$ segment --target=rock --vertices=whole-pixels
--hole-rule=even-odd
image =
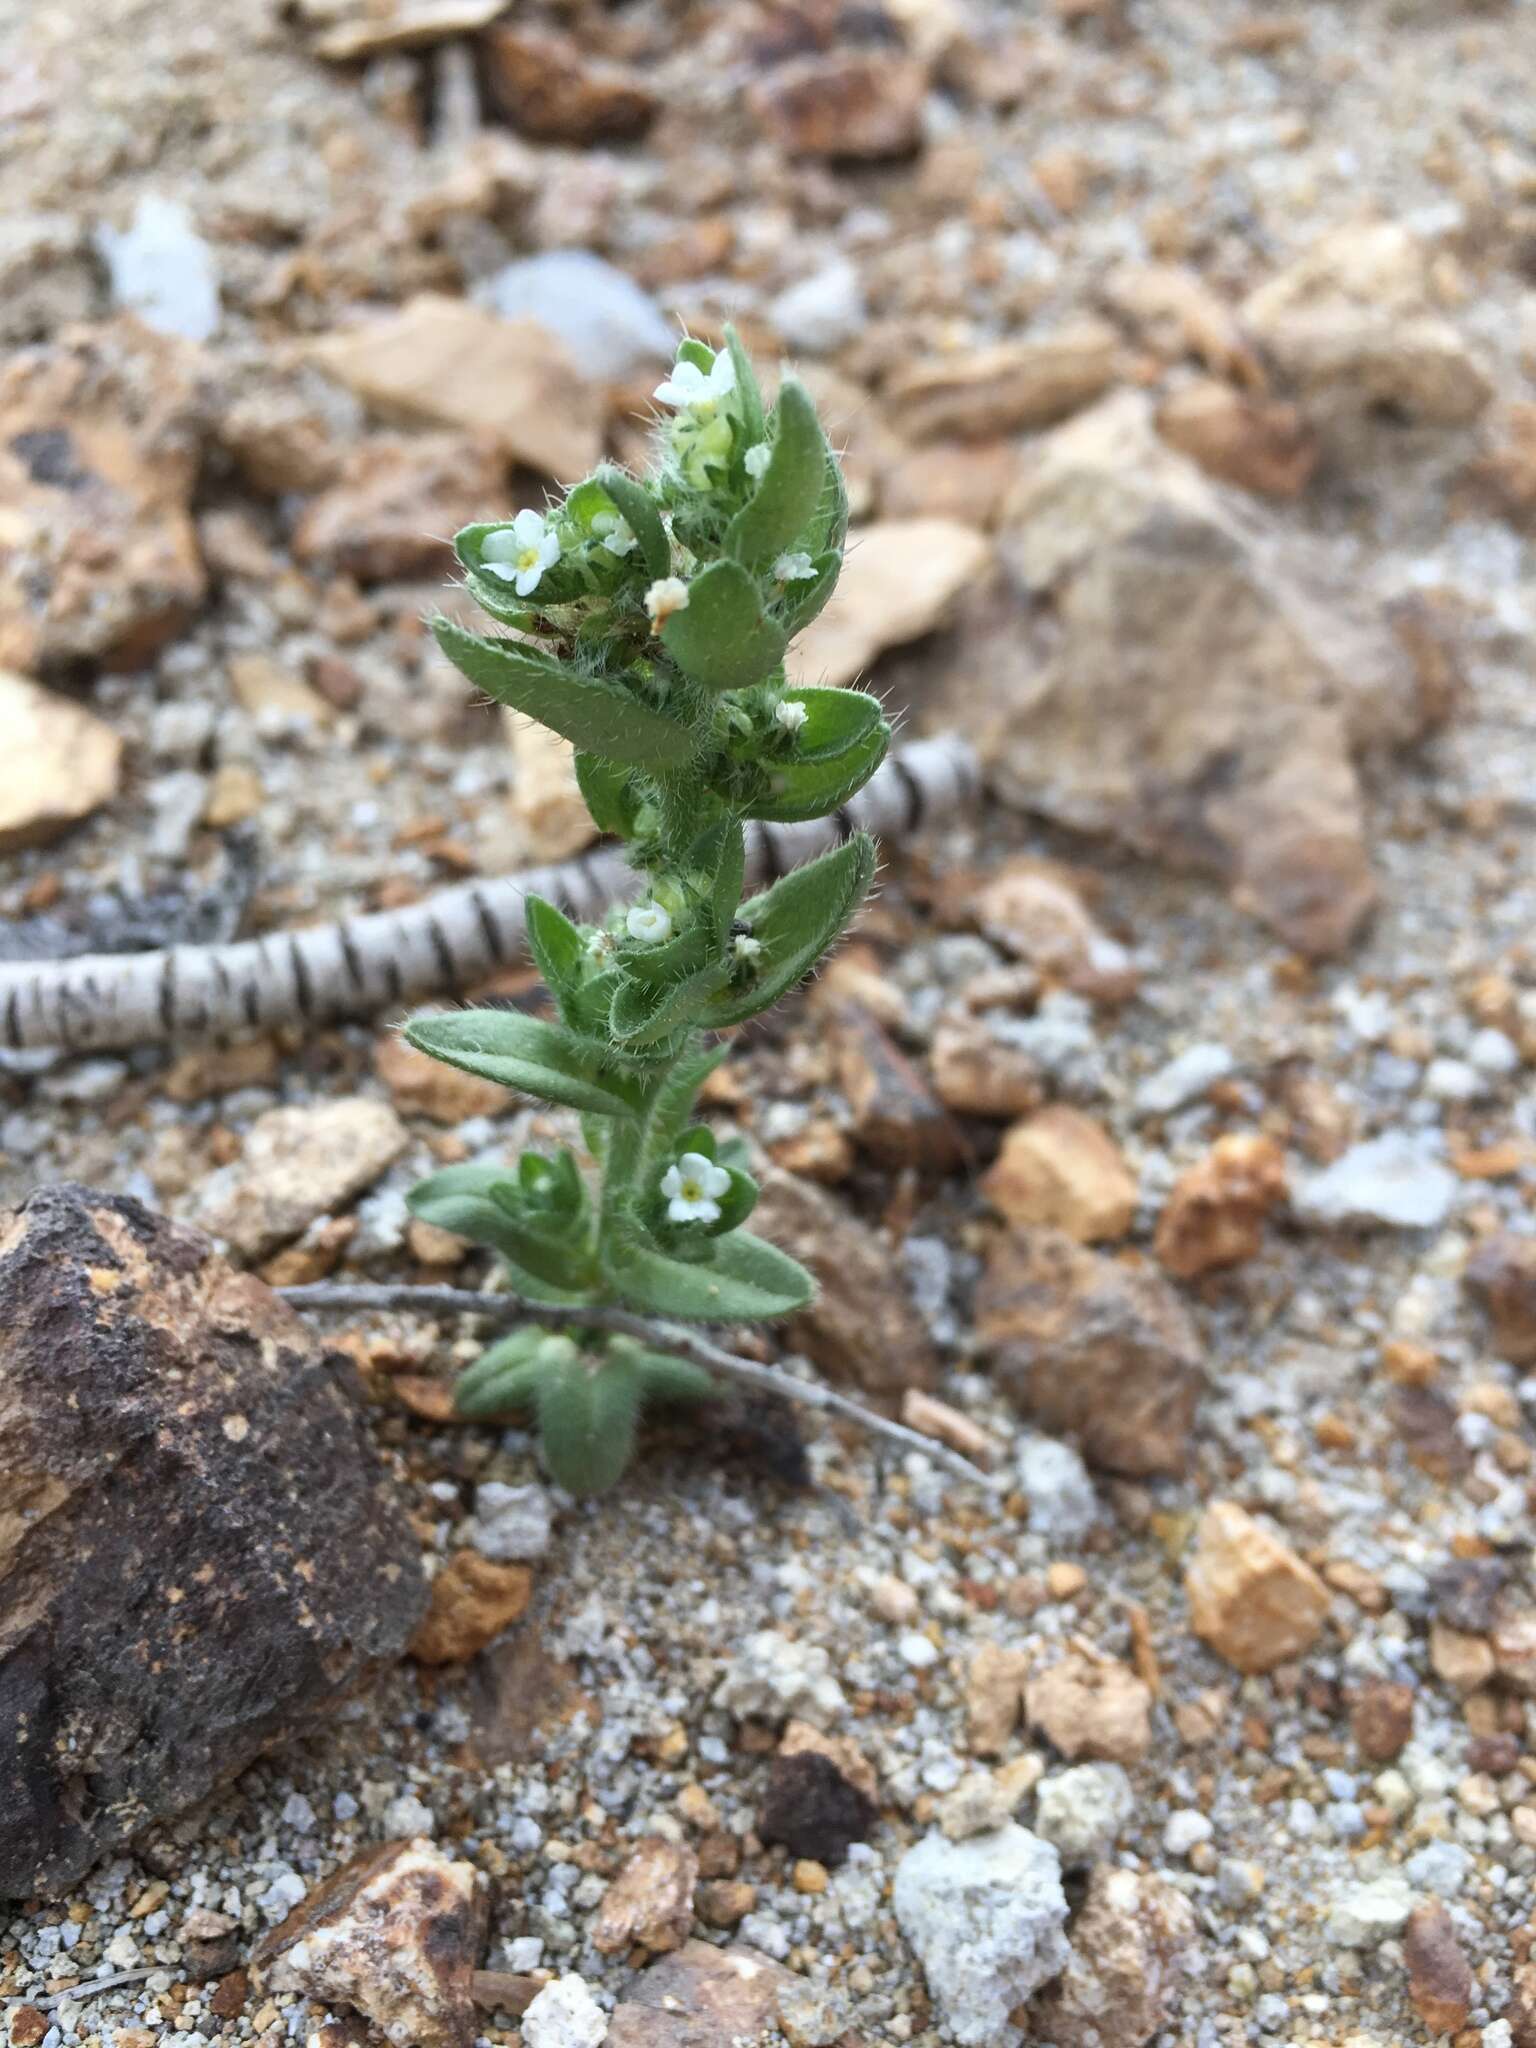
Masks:
[[[252,1956],[252,1977],[269,1994],[290,1993],[352,2008],[376,2025],[394,2048],[470,2048],[478,2029],[471,1993],[472,1974],[484,1943],[488,1913],[486,1879],[470,1863],[451,1860],[427,1840],[388,1842],[357,1857],[315,1888],[257,1947]]]
[[[69,330],[59,341],[15,354],[0,373],[0,499],[6,507],[3,551],[0,555],[0,668],[31,672],[88,663],[137,668],[184,627],[204,599],[206,580],[190,512],[210,406],[207,362],[186,342],[152,333],[129,315],[108,324]]]
[[[24,212],[12,208],[0,225],[0,346],[10,348],[47,339],[93,315],[99,294],[97,267],[82,220],[64,212]]]
[[[770,1629],[748,1636],[730,1660],[714,1695],[714,1703],[739,1719],[754,1718],[777,1724],[794,1717],[821,1729],[845,1715],[847,1700],[832,1673],[829,1653],[821,1646],[798,1642]]]
[[[1171,363],[1192,355],[1226,386],[1262,395],[1266,387],[1265,373],[1236,315],[1193,270],[1170,264],[1130,263],[1118,267],[1104,282],[1105,297],[1112,310],[1135,329],[1141,343]]]
[[[1135,993],[1141,976],[1129,952],[1099,927],[1082,899],[1058,867],[1026,856],[1010,860],[986,882],[976,900],[976,920],[981,931],[1015,956],[1028,962],[1044,979],[1094,999],[1118,1003]]]
[[[1025,1650],[987,1641],[972,1656],[967,1671],[964,1694],[968,1746],[972,1754],[986,1758],[1002,1754],[1022,1717],[1025,1685],[1029,1671],[1029,1656]]]
[[[929,1051],[929,1067],[936,1096],[945,1107],[959,1114],[1012,1120],[1040,1105],[1046,1092],[1041,1068],[1029,1054],[994,1034],[985,1013],[980,1017],[945,1012],[936,1027]]]
[[[1492,388],[1486,373],[1453,324],[1435,308],[1430,279],[1430,254],[1400,222],[1349,224],[1326,233],[1289,268],[1251,292],[1243,307],[1244,323],[1286,379],[1306,393],[1331,395],[1358,409],[1386,408],[1413,421],[1448,427],[1469,425],[1487,405]]]
[[[764,1843],[783,1843],[795,1857],[812,1859],[831,1869],[844,1863],[851,1843],[868,1841],[878,1819],[875,1774],[849,1739],[828,1737],[805,1722],[791,1721],[771,1763],[757,1830]]]
[[[0,671],[0,854],[48,844],[118,795],[123,743],[111,727],[71,699],[46,690],[23,676]]]
[[[602,421],[599,394],[560,338],[533,320],[508,320],[467,301],[427,292],[369,323],[324,335],[310,346],[310,358],[389,423],[451,428],[497,447],[503,456],[567,483],[590,471],[600,457]]]
[[[525,1613],[532,1595],[533,1577],[525,1565],[496,1563],[467,1548],[455,1552],[432,1581],[429,1608],[407,1647],[407,1653],[419,1663],[437,1665],[467,1661]]]
[[[832,1039],[839,1083],[850,1110],[849,1130],[859,1148],[880,1164],[896,1171],[909,1166],[938,1173],[954,1169],[966,1153],[960,1132],[928,1088],[916,1065],[901,1051],[864,1007],[848,1002],[834,1010]]]
[[[798,279],[772,298],[764,310],[787,349],[822,354],[834,351],[860,334],[869,316],[859,272],[847,258],[839,256],[807,276]]]
[[[1373,1762],[1388,1762],[1399,1756],[1413,1735],[1414,1691],[1409,1684],[1374,1678],[1361,1685],[1351,1698],[1349,1708],[1351,1732],[1362,1756]]]
[[[1205,1095],[1212,1086],[1228,1077],[1235,1071],[1236,1062],[1228,1047],[1216,1042],[1197,1042],[1141,1082],[1135,1093],[1135,1109],[1143,1117],[1166,1116]]]
[[[911,155],[922,142],[922,113],[927,84],[926,66],[908,57],[883,51],[847,49],[815,54],[783,63],[747,87],[746,104],[767,137],[787,155],[871,161]]]
[[[900,1287],[893,1284],[892,1256],[883,1239],[831,1196],[803,1180],[777,1171],[765,1175],[754,1228],[807,1265],[817,1279],[819,1291],[814,1305],[790,1325],[791,1340],[812,1362],[834,1379],[854,1382],[868,1394],[898,1397],[910,1387],[931,1388],[938,1375],[938,1357],[930,1334]]]
[[[651,362],[671,362],[677,336],[656,301],[625,272],[584,248],[550,249],[502,267],[477,286],[475,298],[507,321],[533,321],[562,341],[585,377],[610,381],[620,379]]]
[[[764,2036],[776,2021],[780,1998],[800,1981],[760,1952],[739,1941],[724,1950],[695,1939],[650,1968],[630,1989],[630,1996],[615,2009],[606,2048],[732,2048]],[[539,2048],[528,2037],[524,2020],[524,2048]]]
[[[900,1418],[905,1425],[948,1446],[985,1469],[997,1463],[1000,1447],[996,1437],[963,1412],[920,1391],[909,1389],[902,1397]]]
[[[976,1333],[992,1351],[992,1371],[1006,1393],[1043,1428],[1075,1437],[1091,1464],[1134,1477],[1182,1473],[1204,1378],[1202,1346],[1182,1302],[1158,1273],[1088,1251],[1058,1231],[1033,1231],[1002,1236],[991,1245],[976,1301]]]
[[[1324,1925],[1324,1936],[1333,1946],[1366,1950],[1403,1931],[1414,1905],[1412,1889],[1404,1878],[1393,1871],[1367,1882],[1346,1885],[1334,1898]]]
[[[1404,1955],[1409,1975],[1409,1995],[1417,2015],[1432,2034],[1455,2034],[1465,2027],[1476,1992],[1474,1976],[1457,1939],[1455,1927],[1444,1905],[1429,1901],[1414,1908],[1409,1916],[1404,1939]]]
[[[1101,1866],[1092,1873],[1083,1904],[1071,1927],[1070,1957],[1062,1974],[1029,2010],[1032,2038],[1066,2048],[1140,2048],[1179,2017],[1180,1988],[1194,1967],[1199,1925],[1194,1909],[1177,1888],[1155,1872]]]
[[[1374,901],[1353,753],[1407,742],[1440,709],[1426,682],[1433,634],[1424,606],[1389,616],[1319,545],[1265,526],[1251,508],[1157,438],[1148,400],[1132,392],[1108,399],[1038,443],[1004,509],[999,550],[1013,588],[986,589],[966,613],[965,653],[929,710],[971,730],[1001,795],[1079,831],[1109,835],[1171,865],[1215,874],[1298,950],[1321,956],[1347,945]]]
[[[1055,1847],[1066,1870],[1085,1867],[1108,1857],[1134,1812],[1134,1795],[1129,1777],[1121,1766],[1111,1763],[1083,1764],[1041,1779],[1037,1794],[1035,1832]]]
[[[963,1841],[978,1835],[992,1833],[1011,1822],[1017,1802],[1000,1774],[981,1770],[968,1773],[939,1801],[938,1818],[944,1835],[951,1841]]]
[[[1408,1229],[1434,1229],[1445,1220],[1458,1193],[1458,1178],[1442,1160],[1437,1132],[1391,1131],[1351,1146],[1331,1164],[1304,1179],[1292,1197],[1293,1212],[1300,1221],[1318,1228],[1387,1226]]]
[[[883,394],[892,425],[910,440],[920,442],[950,436],[964,440],[983,440],[1052,425],[1101,397],[1115,379],[1120,342],[1116,330],[1103,321],[1086,318],[1042,336],[1004,343],[974,352],[917,363],[897,372]]]
[[[259,1259],[300,1234],[316,1218],[333,1213],[374,1184],[406,1147],[409,1135],[392,1108],[367,1098],[345,1097],[309,1105],[268,1111],[250,1127],[240,1160],[214,1173],[204,1184],[197,1202],[197,1223],[248,1259]]]
[[[1139,1761],[1150,1747],[1152,1694],[1148,1686],[1119,1660],[1073,1647],[1057,1662],[1031,1675],[1025,1685],[1025,1715],[1031,1728],[1040,1730],[1062,1756],[1127,1764]]]
[[[1058,1543],[1078,1542],[1098,1518],[1098,1502],[1081,1456],[1069,1445],[1049,1437],[1029,1437],[1020,1446],[1017,1459],[1018,1484],[1028,1501],[1030,1531]]]
[[[997,1161],[980,1182],[983,1194],[1013,1226],[1058,1228],[1074,1241],[1083,1244],[1125,1236],[1135,1217],[1138,1189],[1116,1144],[1104,1128],[1070,1106],[1055,1103],[1026,1117],[1008,1129]]]
[[[640,1843],[606,1893],[590,1928],[590,1940],[599,1953],[616,1954],[638,1947],[657,1955],[679,1948],[687,1940],[693,1920],[693,1893],[698,1874],[698,1860],[690,1847],[652,1835]]]
[[[308,502],[295,524],[291,541],[295,557],[304,564],[345,573],[366,584],[447,572],[453,559],[448,536],[472,519],[511,517],[512,508],[502,480],[503,463],[494,449],[456,435],[434,434],[400,438],[379,435],[349,453],[335,481]]]
[[[1319,439],[1295,405],[1240,393],[1218,379],[1203,379],[1181,387],[1160,405],[1156,417],[1157,430],[1167,444],[1193,460],[1210,477],[1263,496],[1289,500],[1300,495],[1311,481],[1320,455]]]
[[[900,444],[886,457],[879,479],[879,503],[886,518],[941,517],[991,531],[1016,478],[1020,460],[1018,446],[1010,437],[991,441],[966,442],[942,439],[914,449]]]
[[[155,1217],[139,1203],[66,1184],[43,1189],[7,1218],[0,1240],[0,1499],[0,1711],[8,1728],[28,1731],[0,1754],[0,1896],[55,1896],[153,1820],[183,1812],[400,1653],[424,1605],[416,1542],[373,1453],[350,1375],[256,1279],[232,1271],[199,1236]]]
[[[215,423],[219,446],[232,462],[242,482],[259,497],[280,498],[290,492],[311,493],[326,488],[339,476],[350,447],[363,429],[363,409],[358,400],[312,365],[284,363],[281,368],[263,358],[258,364],[243,365],[238,390]]]
[[[1155,1254],[1166,1270],[1181,1280],[1240,1264],[1257,1255],[1262,1245],[1264,1226],[1270,1211],[1286,1197],[1287,1179],[1284,1154],[1275,1141],[1263,1135],[1234,1133],[1221,1136],[1206,1157],[1179,1175],[1160,1214],[1154,1238]]]
[[[186,205],[151,192],[140,196],[130,228],[120,233],[105,225],[97,233],[97,243],[108,268],[114,304],[137,315],[152,330],[198,343],[208,340],[217,332],[221,317],[218,275],[210,248],[196,231]]]
[[[1493,1345],[1498,1355],[1516,1367],[1536,1364],[1536,1236],[1501,1230],[1483,1241],[1470,1258],[1465,1273],[1465,1287],[1487,1312],[1491,1323]]]
[[[599,2048],[609,2038],[609,2022],[580,1976],[568,1973],[547,1983],[523,2010],[521,2033],[522,2048]]]
[[[519,132],[538,141],[581,145],[634,140],[646,132],[659,109],[659,98],[638,74],[627,68],[595,61],[577,39],[552,29],[505,22],[493,27],[480,39],[485,83],[491,101]]]
[[[922,1966],[931,1995],[954,2041],[978,2048],[1017,2048],[1025,2035],[1010,2015],[1067,1964],[1071,1954],[1062,1928],[1068,1913],[1055,1849],[1012,1822],[993,1833],[954,1843],[933,1832],[905,1853],[896,1871],[892,1900],[898,1924]]]
[[[1192,1629],[1225,1661],[1246,1674],[1263,1673],[1307,1653],[1319,1636],[1329,1607],[1328,1589],[1314,1571],[1286,1545],[1233,1502],[1217,1500],[1204,1509],[1197,1534],[1195,1551],[1184,1576]]]
[[[530,863],[561,861],[591,845],[599,835],[576,780],[573,749],[567,740],[531,720],[503,710],[502,718],[514,764],[514,780],[507,813],[521,833]]]
[[[311,47],[317,55],[335,62],[351,62],[388,53],[420,48],[481,29],[503,11],[506,0],[300,0],[295,10],[300,20],[314,25],[316,32]]]
[[[825,611],[796,641],[789,663],[792,680],[840,687],[853,681],[884,650],[918,638],[941,624],[951,604],[968,585],[981,580],[991,560],[991,543],[973,528],[952,520],[921,518],[878,522],[852,531],[839,584]]]
[[[469,1525],[469,1540],[480,1556],[498,1562],[538,1560],[548,1552],[552,1534],[553,1504],[547,1489],[536,1483],[514,1486],[491,1480],[475,1487],[475,1513]]]
[[[455,1125],[473,1117],[493,1117],[505,1112],[508,1094],[497,1084],[448,1066],[415,1049],[393,1030],[377,1041],[374,1051],[374,1070],[398,1111],[405,1116],[419,1115],[444,1125]]]
[[[1429,1648],[1430,1666],[1436,1677],[1456,1692],[1467,1695],[1480,1690],[1493,1679],[1498,1664],[1493,1646],[1483,1635],[1466,1631],[1438,1619],[1431,1624]]]

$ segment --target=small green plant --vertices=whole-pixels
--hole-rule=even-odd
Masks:
[[[811,971],[855,915],[876,869],[873,841],[859,833],[744,900],[744,822],[817,820],[839,808],[880,765],[891,735],[878,703],[864,691],[786,685],[786,646],[825,605],[840,572],[848,512],[840,471],[803,386],[786,377],[770,410],[738,339],[717,352],[687,339],[656,398],[671,411],[647,478],[603,466],[547,512],[464,529],[454,542],[470,593],[507,632],[480,636],[439,617],[438,645],[486,693],[572,742],[581,792],[599,829],[624,838],[645,894],[588,927],[534,896],[526,900],[528,943],[560,1016],[556,1023],[497,1008],[415,1019],[408,1040],[434,1057],[580,1115],[589,1171],[568,1151],[523,1153],[514,1171],[463,1164],[432,1175],[409,1198],[415,1215],[497,1251],[518,1294],[561,1307],[614,1307],[676,1319],[751,1321],[784,1317],[809,1303],[815,1284],[798,1263],[744,1227],[758,1196],[740,1141],[721,1141],[694,1116],[698,1090],[727,1050],[714,1036],[763,1012]],[[490,1348],[460,1379],[455,1403],[467,1418],[531,1410],[551,1474],[574,1493],[600,1492],[623,1473],[646,1404],[703,1397],[712,1385],[698,1366],[579,1324],[556,1333],[526,1326]]]

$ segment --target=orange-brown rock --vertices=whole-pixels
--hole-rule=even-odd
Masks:
[[[1488,1312],[1494,1344],[1500,1356],[1518,1367],[1536,1363],[1536,1235],[1501,1230],[1482,1242],[1469,1260],[1465,1277],[1466,1288]]]
[[[986,935],[1035,968],[1042,978],[1098,1000],[1118,1002],[1135,993],[1141,975],[1126,948],[1103,931],[1061,867],[1024,855],[1009,861],[986,882],[975,901],[977,923]]]
[[[1154,1239],[1155,1254],[1166,1270],[1181,1279],[1244,1263],[1261,1249],[1264,1225],[1271,1210],[1286,1196],[1287,1184],[1284,1154],[1274,1140],[1260,1134],[1228,1134],[1218,1139],[1208,1155],[1177,1178],[1159,1218]]]
[[[604,2048],[726,2048],[726,2044],[757,2040],[775,2029],[780,1997],[801,1981],[779,1964],[742,1942],[723,1949],[692,1939],[680,1950],[663,1958],[633,1981],[626,1998],[615,2008]]]
[[[1316,468],[1320,453],[1317,437],[1299,410],[1289,403],[1246,395],[1215,378],[1185,385],[1163,402],[1157,413],[1157,429],[1167,443],[1193,459],[1209,476],[1263,496],[1290,500],[1305,490]]]
[[[891,1170],[911,1166],[930,1171],[946,1171],[959,1163],[964,1149],[960,1131],[928,1087],[919,1069],[863,1007],[847,1003],[834,1012],[833,1037],[839,1083],[851,1113],[850,1132],[861,1150]]]
[[[1064,1757],[1133,1764],[1146,1754],[1152,1739],[1150,1716],[1153,1693],[1126,1663],[1075,1646],[1058,1661],[1031,1674],[1024,1688],[1025,1713],[1030,1728],[1043,1734]]]
[[[526,1565],[491,1561],[470,1547],[457,1550],[432,1581],[429,1608],[407,1647],[407,1654],[420,1663],[435,1665],[467,1661],[525,1613],[532,1595],[533,1576]]]
[[[1034,1113],[1009,1128],[998,1159],[981,1181],[982,1192],[1013,1226],[1058,1228],[1082,1245],[1121,1237],[1130,1229],[1136,1210],[1137,1186],[1116,1143],[1103,1127],[1071,1106],[1056,1104]]]
[[[1022,1649],[987,1641],[972,1656],[965,1679],[964,1700],[970,1753],[984,1757],[1000,1756],[1020,1720],[1023,1710],[1024,1687],[1029,1671],[1029,1655]]]
[[[797,58],[778,66],[748,87],[747,104],[764,132],[787,156],[875,160],[911,155],[920,145],[922,108],[927,86],[926,66],[908,57],[884,51],[851,49]]]
[[[499,1115],[507,1109],[508,1092],[492,1082],[448,1066],[416,1050],[397,1032],[391,1032],[379,1039],[374,1050],[374,1069],[401,1115],[421,1115],[450,1126],[472,1117]]]
[[[50,843],[117,795],[123,742],[110,726],[72,699],[44,689],[27,678],[0,670],[0,854]]]
[[[1261,1673],[1306,1654],[1318,1638],[1329,1607],[1328,1589],[1314,1571],[1286,1545],[1232,1501],[1215,1501],[1205,1510],[1198,1529],[1195,1550],[1184,1576],[1192,1629],[1224,1660],[1243,1673]]]
[[[497,106],[519,132],[540,141],[583,145],[635,139],[647,130],[661,102],[638,73],[593,59],[574,36],[516,21],[493,26],[481,39],[486,88]]]
[[[638,1845],[603,1898],[589,1936],[601,1954],[619,1954],[637,1946],[658,1955],[682,1947],[692,1926],[694,1888],[698,1875],[698,1864],[693,1849],[660,1836],[648,1836]]]
[[[955,1113],[1001,1119],[1015,1118],[1041,1105],[1046,1094],[1044,1079],[1036,1062],[1022,1049],[996,1036],[983,1018],[950,1011],[939,1020],[929,1050],[929,1068],[938,1100]]]
[[[293,531],[293,554],[305,564],[350,575],[366,584],[446,571],[453,560],[447,537],[472,518],[512,516],[496,449],[457,434],[426,434],[405,438],[377,436],[348,453],[336,480],[307,503]]]
[[[1115,328],[1098,319],[1083,319],[1045,335],[1002,343],[986,349],[918,363],[896,373],[885,390],[886,411],[896,429],[916,442],[946,437],[987,441],[1001,435],[1052,425],[1101,396],[1114,379],[1120,343]]]
[[[1434,2035],[1455,2034],[1465,2027],[1477,1989],[1469,1962],[1459,1943],[1454,1925],[1444,1905],[1435,1899],[1416,1906],[1410,1917],[1403,1938],[1404,1958],[1408,1967],[1410,1999],[1421,2021]]]

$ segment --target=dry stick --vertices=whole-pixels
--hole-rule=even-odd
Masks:
[[[715,1373],[805,1407],[844,1416],[867,1432],[924,1454],[957,1476],[987,1485],[986,1475],[966,1458],[929,1437],[867,1409],[821,1383],[801,1381],[775,1367],[758,1364],[727,1351],[707,1337],[678,1324],[653,1320],[616,1308],[546,1305],[503,1292],[487,1293],[444,1286],[315,1284],[278,1289],[281,1298],[295,1308],[325,1311],[404,1311],[435,1318],[473,1314],[501,1328],[533,1320],[554,1328],[568,1326],[604,1330],[663,1347]]]
[[[620,850],[603,848],[568,862],[444,889],[420,904],[233,944],[0,967],[0,1045],[13,1049],[43,1047],[83,1050],[176,1040],[205,1041],[231,1032],[367,1014],[411,998],[468,987],[522,954],[525,934],[525,897],[536,892],[578,919],[597,920],[641,886]],[[860,829],[899,839],[961,811],[978,792],[975,754],[962,739],[947,735],[912,743],[893,754],[862,792],[828,819],[792,826],[747,826],[748,875],[768,880]]]

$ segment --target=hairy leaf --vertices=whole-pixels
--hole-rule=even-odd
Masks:
[[[576,1109],[611,1115],[632,1115],[638,1105],[633,1086],[614,1073],[598,1073],[565,1032],[549,1024],[514,1011],[478,1010],[415,1019],[404,1034],[416,1048],[448,1063],[534,1097]]]
[[[757,1320],[778,1318],[808,1306],[816,1293],[813,1279],[797,1262],[751,1233],[739,1232],[711,1241],[708,1260],[688,1263],[643,1242],[629,1241],[610,1248],[605,1266],[626,1304],[647,1312],[693,1320]]]
[[[730,554],[752,569],[766,564],[788,549],[803,534],[820,502],[829,452],[813,402],[797,380],[785,378],[775,408],[776,429],[768,465],[750,502],[732,519],[724,541]]]
[[[728,324],[725,329],[725,343],[735,367],[736,406],[747,445],[756,445],[764,439],[766,428],[761,391],[753,365],[734,327]]]
[[[835,590],[842,569],[843,557],[840,548],[813,555],[815,578],[787,585],[777,613],[787,638],[792,639],[820,615]]]
[[[648,575],[654,580],[671,574],[671,545],[653,499],[643,485],[615,466],[605,465],[595,473],[594,480],[607,494],[634,534]]]
[[[890,739],[890,728],[882,718],[863,740],[828,759],[816,761],[795,760],[774,762],[767,770],[772,782],[770,793],[753,801],[746,812],[749,817],[766,822],[783,823],[802,822],[824,817],[849,800],[871,778],[883,759]]]
[[[547,986],[564,1009],[564,1000],[581,984],[585,962],[585,947],[580,931],[561,911],[541,897],[531,893],[525,897],[526,936],[529,951]]]
[[[768,617],[756,582],[737,562],[720,559],[690,581],[688,605],[668,618],[661,637],[667,650],[690,677],[707,689],[721,691],[746,687],[765,678],[781,662],[786,644],[784,632]]]
[[[406,1197],[411,1214],[441,1229],[492,1249],[501,1255],[516,1293],[530,1299],[564,1305],[584,1298],[579,1291],[543,1281],[518,1264],[513,1249],[514,1232],[509,1226],[505,1209],[493,1198],[492,1189],[509,1181],[504,1169],[469,1164],[446,1167],[415,1186]]]
[[[537,1357],[547,1333],[532,1323],[519,1328],[489,1347],[458,1379],[454,1392],[455,1409],[462,1415],[476,1419],[533,1404],[538,1378]]]
[[[840,688],[802,687],[786,690],[783,701],[804,707],[807,717],[795,738],[794,762],[818,762],[836,757],[864,740],[884,722],[879,701],[867,692]]]
[[[582,796],[600,832],[626,838],[633,835],[640,805],[631,771],[621,764],[578,749],[574,757],[576,779]]]
[[[660,988],[648,987],[637,981],[625,980],[615,994],[610,1020],[611,1028],[619,1042],[640,1045],[654,1044],[687,1028],[700,1014],[708,1000],[728,980],[729,968],[723,961],[708,965],[683,979]]]
[[[707,1007],[701,1020],[710,1028],[722,1028],[758,1014],[794,986],[831,946],[854,915],[874,876],[877,849],[867,834],[858,833],[842,845],[796,869],[742,907],[742,916],[762,945],[757,977],[748,989],[727,991]]]
[[[632,1454],[642,1391],[642,1375],[635,1360],[622,1358],[611,1359],[595,1369],[580,1359],[545,1373],[539,1385],[537,1408],[543,1452],[551,1476],[568,1491],[582,1497],[606,1491],[623,1475]]]

